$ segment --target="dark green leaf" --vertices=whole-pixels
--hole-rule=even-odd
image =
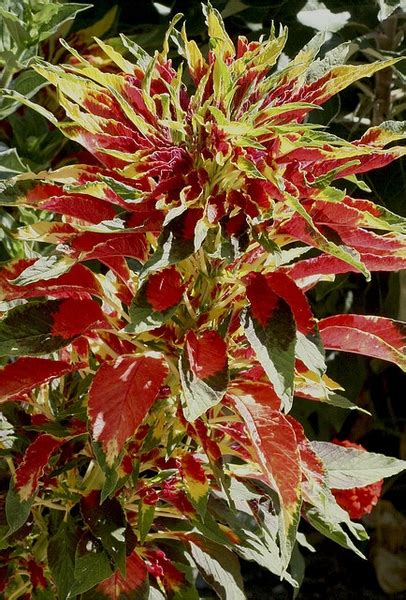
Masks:
[[[68,598],[75,598],[77,595],[85,592],[112,575],[113,571],[108,554],[104,550],[102,544],[94,537],[89,533],[85,532],[82,536],[76,549],[74,577],[71,582],[72,586],[69,592]]]
[[[22,501],[17,493],[15,492],[13,484],[11,484],[7,494],[5,510],[7,522],[9,526],[9,530],[8,535],[18,530],[27,520],[31,511],[31,507],[35,497],[31,497],[30,499]]]
[[[58,591],[58,598],[61,600],[67,599],[74,580],[75,566],[75,554],[79,539],[79,532],[70,516],[66,521],[61,522],[57,532],[49,540],[47,552],[49,566]]]
[[[117,499],[107,499],[100,505],[100,492],[94,491],[81,499],[81,510],[83,518],[85,522],[95,537],[100,540],[104,548],[114,563],[125,573],[126,551],[126,542],[125,535],[127,524],[123,510]]]

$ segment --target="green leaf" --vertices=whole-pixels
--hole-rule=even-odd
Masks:
[[[18,49],[23,49],[27,43],[31,40],[25,23],[17,15],[12,12],[0,7],[0,15],[2,18],[3,23],[6,27],[10,35],[14,41]]]
[[[356,487],[362,487],[376,482],[384,478],[397,474],[406,469],[406,461],[391,457],[354,448],[348,448],[329,442],[318,442],[316,441],[311,443],[312,447],[323,462],[328,472],[328,481],[329,487],[337,489],[350,489]]]
[[[18,530],[28,519],[35,496],[32,497],[27,500],[21,500],[18,494],[15,491],[12,482],[7,494],[6,501],[5,510],[7,522],[9,526],[8,536]]]
[[[399,8],[404,11],[406,9],[406,5],[405,0],[378,0],[379,8],[378,17],[379,21],[383,21],[389,17],[393,12]]]
[[[152,271],[157,271],[169,265],[177,263],[186,258],[199,249],[195,247],[195,229],[198,222],[202,216],[202,209],[196,208],[192,208],[185,210],[181,207],[182,212],[165,224],[159,237],[157,249],[151,258],[145,265],[142,274],[143,277]]]
[[[140,543],[143,544],[147,535],[149,532],[154,519],[155,511],[155,505],[146,503],[141,499],[139,503],[138,518],[137,525],[138,523],[139,539]]]
[[[123,574],[125,573],[126,553],[126,544],[125,533],[127,524],[124,512],[119,502],[116,498],[106,500],[100,505],[100,492],[94,491],[81,499],[81,510],[84,521],[96,538],[100,540],[104,548],[111,559],[120,569]]]
[[[333,406],[349,410],[356,410],[367,415],[371,416],[371,413],[367,410],[355,404],[340,394],[334,393],[330,393],[324,398],[320,398],[319,401]]]
[[[182,401],[183,411],[188,421],[192,422],[207,411],[210,408],[217,405],[221,400],[224,395],[224,391],[214,390],[202,380],[196,379],[188,369],[184,359],[180,363],[179,370],[182,386]]]
[[[65,24],[73,20],[77,14],[92,7],[92,4],[70,3],[58,4],[45,4],[42,8],[35,16],[35,23],[36,27],[31,33],[37,33],[39,43],[43,41],[55,33]]]
[[[11,89],[16,92],[27,98],[31,98],[33,96],[48,83],[46,81],[41,75],[30,69],[31,70],[25,70],[18,74],[13,80],[10,85]],[[20,106],[19,102],[12,99],[4,97],[5,98],[0,98],[0,119],[3,119],[9,116]],[[21,115],[18,116],[21,120]]]
[[[109,557],[103,548],[102,544],[94,537],[90,533],[86,532],[82,536],[76,548],[74,577],[71,581],[71,588],[67,598],[75,598],[78,594],[82,594],[113,574]]]
[[[145,71],[148,69],[153,59],[146,51],[133,40],[130,39],[124,35],[120,33],[120,38],[125,48],[134,56],[136,60],[135,64]]]
[[[75,555],[76,549],[79,539],[78,531],[72,519],[69,515],[67,521],[61,521],[60,525],[56,533],[49,540],[47,552],[48,562],[50,570],[58,591],[58,598],[61,600],[67,599],[74,580],[75,564]]]
[[[304,579],[305,573],[305,561],[303,556],[299,549],[298,543],[296,543],[293,550],[291,560],[289,566],[289,570],[292,576],[298,585],[293,594],[293,600],[297,597],[301,585]]]
[[[359,550],[346,530],[347,528],[353,536],[358,540],[363,541],[369,538],[362,524],[352,522],[347,511],[346,511],[339,506],[330,490],[324,484],[320,485],[313,481],[311,485],[306,485],[305,494],[307,502],[310,502],[311,506],[307,506],[303,511],[307,521],[317,530],[340,545],[355,552],[360,558],[365,558],[361,551]]]
[[[148,600],[165,600],[165,597],[158,589],[151,586],[150,587]]]
[[[190,553],[201,575],[216,592],[218,596],[221,600],[245,600],[244,586],[240,571],[239,561],[233,552],[214,542],[199,536],[194,536],[192,541],[190,541]]]
[[[315,508],[311,507],[304,511],[305,516],[308,522],[318,531],[328,538],[339,544],[341,546],[351,550],[361,558],[365,558],[361,551],[357,548],[351,538],[339,523],[334,519],[329,518]]]
[[[22,161],[17,152],[16,148],[7,148],[4,144],[0,142],[0,180],[5,179],[11,178],[27,170],[27,168]]]
[[[118,471],[124,454],[124,449],[114,461],[112,465],[108,464],[106,455],[103,451],[101,444],[93,440],[92,445],[93,451],[105,478],[101,492],[101,502],[103,503],[107,498],[113,494],[116,489],[119,479],[119,475]]]

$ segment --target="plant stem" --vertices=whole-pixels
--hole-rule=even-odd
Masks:
[[[392,80],[392,68],[389,67],[376,73],[375,78],[375,100],[373,108],[373,125],[379,125],[390,117],[391,92]],[[397,41],[397,29],[398,19],[396,15],[392,15],[382,23],[382,31],[377,38],[377,44],[379,49],[389,51],[396,49]]]

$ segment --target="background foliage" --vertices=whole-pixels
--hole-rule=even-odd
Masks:
[[[22,0],[7,0],[1,5],[0,49],[1,86],[9,91],[0,100],[0,178],[6,178],[27,168],[38,170],[62,164],[65,156],[75,150],[72,142],[67,142],[57,130],[50,128],[45,118],[18,102],[18,94],[28,95],[47,108],[55,108],[55,99],[40,76],[26,69],[30,59],[38,54],[54,64],[61,60],[63,52],[57,41],[61,35],[80,50],[91,44],[93,35],[107,39],[122,31],[150,52],[160,47],[169,21],[178,11],[184,13],[189,25],[188,32],[203,49],[207,43],[206,30],[199,2],[184,0],[153,2],[118,1],[116,11],[108,0],[100,0],[91,8],[83,3],[29,2]],[[405,48],[406,6],[402,0],[348,3],[343,0],[317,1],[220,0],[212,4],[221,11],[230,35],[245,34],[250,39],[268,31],[272,21],[289,26],[289,38],[285,51],[290,58],[313,36],[316,28],[329,31],[323,52],[343,42],[350,43],[352,62],[366,62],[403,53]],[[306,433],[319,439],[330,439],[336,435],[358,441],[370,450],[406,458],[406,412],[403,396],[404,381],[397,368],[378,361],[342,354],[330,364],[331,375],[345,387],[351,398],[372,413],[372,418],[336,409],[297,403],[293,413],[306,423]],[[348,139],[358,138],[370,126],[391,118],[406,120],[406,62],[402,61],[393,69],[357,83],[331,100],[312,118],[329,125],[332,132]],[[405,319],[404,285],[399,274],[374,274],[370,283],[354,275],[338,276],[334,285],[319,285],[312,297],[314,310],[319,318],[338,312],[360,312]],[[394,537],[394,529],[402,527],[402,499],[406,491],[405,478],[398,477],[384,492],[384,501],[369,523],[373,535],[369,552],[381,587],[388,593],[402,593],[406,586],[401,570],[406,568],[405,549]],[[353,573],[356,559],[330,547],[328,542],[322,541],[325,553],[334,552],[334,558],[314,561],[309,553],[307,577],[299,597],[314,598],[329,596],[322,572],[330,572],[331,593],[339,597],[380,597],[379,589],[371,577],[370,567],[360,563],[357,567],[366,576],[355,581],[348,578],[349,564]],[[363,178],[372,190],[376,201],[396,213],[406,216],[405,190],[406,186],[405,161],[401,159]],[[29,224],[31,215],[2,209],[0,216],[1,261],[25,255],[24,242],[12,240],[6,233],[19,224]],[[271,585],[273,597],[288,598],[290,593],[267,574],[260,575],[247,564],[244,574],[253,598],[268,597]],[[312,542],[320,542],[315,533]]]

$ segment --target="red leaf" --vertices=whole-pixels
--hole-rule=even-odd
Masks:
[[[97,586],[97,590],[110,600],[120,600],[124,598],[136,597],[143,598],[148,588],[148,575],[147,568],[144,562],[134,550],[126,559],[126,576],[124,577],[118,570],[110,577]]]
[[[26,393],[34,388],[47,382],[54,378],[59,377],[73,370],[74,366],[62,361],[55,361],[48,359],[23,357],[18,359],[14,362],[0,368],[0,402],[3,402]]]
[[[229,393],[238,397],[246,404],[252,403],[261,405],[276,410],[280,410],[281,406],[281,401],[267,377],[263,368],[258,365],[247,371],[242,372],[237,378],[232,381],[228,388]]]
[[[22,501],[28,500],[35,493],[44,470],[48,463],[50,458],[57,448],[63,444],[65,440],[61,439],[57,439],[47,434],[41,434],[29,445],[24,455],[23,460],[18,467],[15,474],[15,488]]]
[[[156,398],[160,388],[168,373],[168,368],[163,359],[159,355],[131,356],[120,356],[116,361],[103,363],[97,372],[90,389],[88,411],[94,439],[100,441],[110,462],[118,455],[127,439],[132,436],[145,417]]]
[[[406,240],[397,234],[389,233],[383,235],[379,235],[371,231],[364,230],[364,229],[332,224],[331,226],[339,235],[341,239],[345,244],[350,245],[357,249],[359,252],[372,253],[376,251],[383,251],[387,257],[397,252],[405,254],[406,246]]]
[[[194,375],[200,379],[205,380],[220,374],[227,370],[227,345],[217,332],[213,331],[206,331],[198,336],[192,331],[189,331],[186,337],[185,347],[190,367]]]
[[[106,220],[112,220],[117,214],[113,206],[107,202],[91,196],[86,196],[82,194],[69,195],[65,195],[55,196],[43,201],[39,204],[39,208],[68,216],[90,223],[96,224]]]
[[[181,474],[187,492],[192,502],[203,517],[205,513],[208,494],[210,490],[210,486],[201,462],[195,455],[188,451],[181,458]]]
[[[13,284],[9,281],[16,278],[28,267],[37,262],[33,259],[29,260],[22,259],[8,264],[7,266],[0,270],[0,296],[6,300],[20,299],[25,298],[32,298],[42,296],[57,298],[85,298],[90,299],[90,293],[102,297],[102,289],[97,279],[90,269],[82,265],[73,265],[69,271],[63,274],[58,277],[46,280],[40,280],[30,284],[22,286]]]
[[[32,586],[33,586],[34,590],[41,589],[45,589],[49,586],[46,578],[44,574],[44,570],[43,566],[39,564],[32,559],[31,559],[26,562],[26,567],[29,572]]]
[[[113,256],[111,257],[105,257],[99,260],[100,262],[109,268],[116,276],[118,280],[115,286],[115,292],[120,301],[126,304],[130,304],[133,298],[135,292],[134,291],[131,277],[131,273],[125,258],[117,256]]]
[[[146,257],[147,247],[144,233],[134,232],[107,234],[96,232],[85,232],[75,236],[71,242],[71,248],[80,256],[82,252],[86,254],[83,259],[87,260],[116,256],[121,257],[134,257],[142,260]]]
[[[390,251],[405,249],[405,240],[403,235],[392,232],[394,224],[396,233],[400,226],[400,231],[404,230],[401,217],[396,216],[385,209],[366,200],[357,200],[347,196],[339,203],[332,202],[316,201],[306,206],[309,213],[318,226],[326,225],[338,232],[344,241],[362,249],[367,252],[372,252],[374,248],[380,248]],[[390,232],[384,234],[367,231],[372,228]],[[364,226],[367,230],[360,228]]]
[[[29,204],[35,205],[39,203],[40,201],[49,199],[49,198],[63,194],[63,186],[49,183],[41,183],[36,185],[30,189],[26,192],[26,197]]]
[[[181,300],[185,288],[182,284],[181,276],[175,267],[170,267],[158,273],[156,273],[150,276],[147,283],[146,294],[146,299],[153,309],[155,311],[162,312],[177,305]]]
[[[299,261],[286,269],[289,276],[297,282],[301,279],[310,278],[309,282],[304,282],[306,290],[316,284],[318,280],[317,276],[338,274],[352,272],[360,272],[357,268],[335,257],[328,255],[320,255],[320,256]],[[396,256],[392,256],[369,254],[361,254],[361,259],[369,271],[397,271],[406,267],[406,258]]]
[[[252,381],[235,381],[230,388],[230,393],[238,396],[245,401],[244,402],[249,403],[249,399],[253,399],[255,403],[264,406],[277,410],[279,410],[281,406],[281,401],[275,392],[272,384],[268,382]]]
[[[401,322],[382,317],[348,314],[329,317],[324,319],[319,322],[320,333],[325,347],[331,350],[338,350],[366,355],[395,363],[406,371],[406,357],[404,353],[406,345],[406,323]]]
[[[169,598],[182,598],[182,590],[187,582],[185,574],[177,568],[173,562],[169,559],[163,551],[159,550],[148,550],[148,559],[151,565],[150,569],[153,574],[161,579]]]
[[[266,280],[276,294],[285,300],[290,307],[292,311],[299,331],[306,335],[314,332],[316,326],[316,322],[309,303],[304,293],[289,276],[282,272],[274,272],[266,275]]]
[[[257,455],[258,462],[270,484],[278,494],[281,502],[281,548],[284,560],[288,563],[296,535],[297,525],[300,517],[301,497],[301,471],[300,456],[295,432],[287,417],[280,412],[257,404],[241,402],[239,398],[234,398],[237,409],[245,422]]]
[[[357,163],[350,166],[339,171],[334,179],[346,177],[353,174],[357,174],[384,167],[399,157],[399,152],[387,150],[388,151],[380,151],[363,155],[351,156],[351,161],[357,161]],[[342,159],[324,160],[313,165],[312,174],[316,177],[318,177],[328,173],[333,170],[342,166],[349,162],[348,158]]]
[[[182,455],[181,461],[182,469],[185,475],[198,483],[205,484],[206,482],[206,476],[203,468],[201,463],[192,453],[186,453]]]
[[[266,278],[260,274],[255,273],[255,274],[251,276],[247,288],[247,295],[251,305],[252,315],[260,324],[264,329],[267,325],[275,311],[278,307],[279,299],[269,286]]]
[[[53,321],[51,333],[52,336],[59,336],[65,339],[69,339],[98,327],[109,327],[105,316],[99,305],[94,300],[82,300],[68,299],[60,302],[58,309],[52,315]]]

